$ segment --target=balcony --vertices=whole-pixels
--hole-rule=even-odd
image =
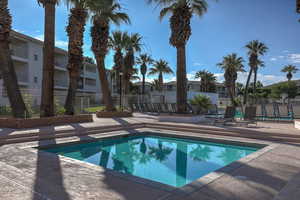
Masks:
[[[86,79],[85,81],[84,90],[94,92],[96,92],[96,88],[97,90],[96,85],[96,80],[90,79]]]
[[[27,85],[29,81],[28,66],[28,64],[25,64],[21,62],[14,61],[14,66],[18,81],[20,85]]]
[[[56,52],[55,57],[55,62],[54,60],[55,68],[55,69],[63,71],[67,71],[67,66],[68,62],[67,60],[67,56],[61,54],[57,54]]]

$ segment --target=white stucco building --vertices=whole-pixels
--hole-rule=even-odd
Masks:
[[[22,94],[28,94],[32,99],[34,105],[39,105],[40,101],[42,84],[43,51],[43,42],[41,41],[23,34],[13,31],[11,34],[11,50],[13,62]],[[85,62],[81,72],[77,97],[78,102],[91,103],[100,101],[101,95],[101,89],[96,66],[97,65]],[[55,48],[55,90],[54,92],[56,101],[63,105],[67,94],[69,80],[67,67],[68,59],[68,52],[59,48]],[[10,105],[7,97],[7,93],[3,84],[3,78],[0,81],[0,105]]]

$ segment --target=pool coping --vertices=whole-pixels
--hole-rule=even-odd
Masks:
[[[179,188],[161,183],[127,174],[122,173],[86,162],[47,152],[42,151],[43,154],[50,156],[58,156],[62,161],[74,163],[80,166],[92,169],[101,172],[105,171],[113,176],[131,181],[168,192],[168,194],[160,198],[161,200],[166,199],[171,195],[182,194],[190,194],[215,181],[226,174],[229,174],[240,167],[270,151],[281,144],[278,143],[247,138],[245,143],[245,138],[232,137],[228,136],[213,135],[214,138],[206,134],[197,133],[197,136],[185,133],[182,130],[178,131],[155,128],[139,128],[132,132],[124,130],[119,131],[105,132],[107,134],[95,135],[94,134],[92,139],[84,139],[79,141],[76,139],[66,138],[62,141],[59,141],[55,144],[48,143],[36,145],[38,144],[27,145],[20,148],[37,153],[38,151],[37,147],[47,148],[61,145],[91,142],[103,139],[136,135],[149,135],[150,132],[152,135],[174,137],[186,139],[200,139],[204,141],[222,143],[236,145],[246,145],[250,147],[261,147],[263,148],[253,153],[215,171],[203,176],[196,180]]]

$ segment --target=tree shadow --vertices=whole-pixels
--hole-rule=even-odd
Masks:
[[[45,152],[41,150],[37,150],[36,172],[35,176],[34,189],[35,193],[33,195],[32,200],[41,200],[41,193],[45,199],[56,199],[69,200],[71,199],[64,185],[63,176],[60,159],[58,155],[50,153]],[[56,143],[56,139],[44,140],[40,140],[39,138],[38,145],[40,147],[44,145],[50,145],[48,144],[55,145]],[[54,135],[55,131],[54,126],[41,128],[40,127],[39,136],[45,131],[49,132],[52,128],[52,132]]]

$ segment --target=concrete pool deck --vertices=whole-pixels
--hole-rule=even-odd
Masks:
[[[134,200],[167,200],[176,199],[199,200],[273,200],[294,200],[299,199],[300,145],[300,131],[293,128],[293,124],[261,123],[251,128],[233,127],[215,127],[210,125],[165,123],[158,123],[156,116],[144,115],[137,115],[133,118],[117,119],[98,119],[93,123],[67,125],[69,126],[46,127],[38,129],[24,130],[18,130],[4,129],[0,132],[0,136],[4,138],[8,136],[23,136],[27,134],[40,135],[57,131],[66,131],[74,130],[74,134],[88,130],[101,130],[84,135],[68,137],[14,144],[2,145],[0,149],[0,199],[13,200],[38,200],[42,199],[61,200],[77,199],[106,200],[121,200],[125,199]],[[187,130],[184,135],[217,139],[239,141],[247,143],[264,143],[274,147],[253,158],[246,157],[246,162],[242,160],[236,163],[234,168],[213,173],[205,179],[201,179],[185,189],[167,189],[158,185],[147,184],[139,179],[133,180],[122,176],[118,176],[103,168],[76,161],[52,154],[35,151],[29,147],[78,141],[91,140],[96,138],[142,131],[148,129],[166,131],[166,129],[172,129],[171,133],[175,135],[182,135],[183,130]],[[108,131],[107,126],[115,126],[128,127],[133,124],[137,126],[126,131],[114,130]],[[147,123],[149,127],[143,127]]]

